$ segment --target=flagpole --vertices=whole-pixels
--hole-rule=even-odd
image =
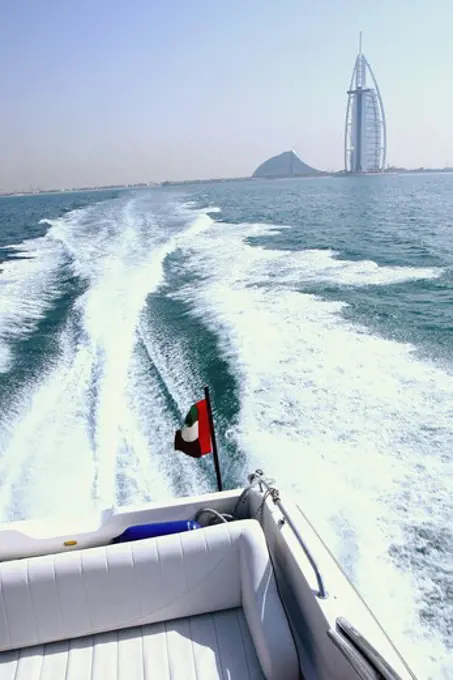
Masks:
[[[222,491],[222,480],[219,461],[216,441],[215,436],[214,424],[213,419],[209,394],[209,388],[206,386],[204,389],[208,416],[211,433],[213,453],[214,462],[217,482],[218,491]]]

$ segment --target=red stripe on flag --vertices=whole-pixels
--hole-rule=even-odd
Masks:
[[[206,400],[202,400],[196,403],[197,409],[198,409],[199,439],[201,455],[205,455],[212,452],[211,435]]]

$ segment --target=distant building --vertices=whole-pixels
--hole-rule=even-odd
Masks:
[[[356,59],[349,88],[346,116],[344,155],[345,171],[354,173],[378,172],[384,170],[386,155],[386,125],[383,104],[378,85],[371,67],[362,52],[362,35],[360,32],[359,52]],[[367,87],[367,77],[371,85]]]
[[[287,151],[269,159],[260,165],[255,171],[252,176],[258,178],[298,177],[318,174],[319,171],[309,166],[300,160],[294,151]]]

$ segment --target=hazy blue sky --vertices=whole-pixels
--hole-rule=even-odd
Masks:
[[[321,169],[342,168],[346,92],[356,54],[359,29],[364,31],[364,50],[380,85],[388,122],[388,163],[409,166],[442,166],[453,159],[453,0],[151,0],[3,0],[1,4],[0,43],[0,190],[24,188],[187,178],[248,175],[266,158],[292,146],[304,161]]]

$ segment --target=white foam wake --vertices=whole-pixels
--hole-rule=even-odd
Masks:
[[[438,278],[442,273],[442,269],[430,267],[382,266],[371,260],[353,261],[338,259],[338,252],[330,250],[306,250],[302,251],[288,251],[280,256],[281,274],[279,281],[283,283],[292,283],[313,281],[317,283],[331,283],[337,285],[363,286],[370,285],[388,285],[423,279],[423,280]]]
[[[0,517],[33,517],[62,512],[67,507],[109,506],[119,501],[136,502],[173,496],[173,471],[178,467],[190,488],[203,488],[203,480],[187,459],[170,451],[175,427],[175,414],[167,411],[160,387],[149,379],[149,361],[144,364],[136,345],[142,341],[162,374],[168,370],[160,350],[154,346],[152,326],[141,316],[148,296],[164,279],[164,260],[189,236],[199,233],[212,222],[206,214],[190,215],[189,226],[181,231],[183,211],[175,206],[170,216],[176,220],[173,232],[168,233],[167,215],[153,214],[152,205],[130,198],[120,203],[107,203],[67,214],[64,219],[53,221],[45,241],[50,259],[57,247],[69,257],[73,271],[86,285],[86,291],[75,302],[59,340],[60,352],[38,383],[30,384],[10,412],[10,435],[0,460]],[[180,381],[174,388],[173,396],[183,410],[190,405],[186,384]]]
[[[9,371],[13,363],[13,346],[17,339],[31,334],[59,294],[59,269],[64,260],[64,251],[60,246],[47,237],[26,240],[22,243],[4,247],[4,251],[14,251],[15,257],[0,263],[0,373]]]
[[[327,540],[382,623],[421,677],[438,677],[447,654],[435,633],[420,629],[416,605],[431,574],[417,577],[402,573],[388,556],[391,545],[404,543],[403,524],[415,524],[428,515],[435,526],[444,527],[453,510],[453,477],[451,473],[453,378],[427,362],[417,361],[411,347],[372,336],[366,329],[347,322],[340,315],[345,303],[325,301],[293,290],[301,280],[330,281],[339,285],[385,284],[440,275],[436,270],[385,267],[334,260],[332,252],[309,251],[294,253],[275,251],[247,245],[246,238],[264,233],[261,225],[221,225],[191,242],[186,253],[186,268],[203,280],[196,290],[187,287],[176,294],[191,304],[194,313],[216,330],[225,354],[241,383],[241,402],[239,446],[248,453],[250,467],[263,467],[281,486],[291,490]],[[437,434],[435,447],[429,433],[434,426]],[[401,506],[407,510],[403,521]]]

